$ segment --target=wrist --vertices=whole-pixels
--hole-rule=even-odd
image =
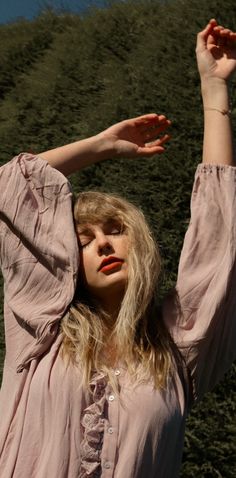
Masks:
[[[93,141],[94,145],[94,150],[96,158],[96,161],[102,161],[116,156],[116,150],[115,148],[113,139],[111,138],[103,132],[101,132],[90,139]]]
[[[201,81],[201,88],[202,98],[204,102],[207,99],[220,99],[227,100],[229,97],[229,86],[226,80],[219,78],[202,78]]]
[[[213,108],[224,111],[230,111],[231,107],[230,103],[229,86],[225,80],[218,78],[215,79],[203,79],[201,83],[201,87],[203,106],[205,108]]]

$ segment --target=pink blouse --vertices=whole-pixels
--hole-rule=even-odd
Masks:
[[[64,176],[41,159],[28,154],[21,154],[0,169],[0,255],[5,287],[4,313],[5,317],[6,355],[0,401],[1,416],[0,435],[0,477],[5,478],[147,478],[174,478],[178,476],[181,461],[186,415],[192,403],[190,389],[193,384],[194,399],[199,399],[219,381],[236,356],[235,342],[236,332],[236,295],[233,287],[236,275],[235,265],[236,231],[235,211],[236,207],[236,169],[229,166],[198,165],[192,196],[191,220],[185,239],[180,262],[177,285],[181,314],[173,296],[168,298],[163,306],[164,318],[192,376],[191,384],[184,366],[176,365],[176,370],[165,391],[154,390],[152,383],[132,385],[126,370],[121,366],[113,371],[119,382],[120,394],[116,395],[102,374],[95,374],[92,380],[92,395],[82,389],[79,371],[72,366],[66,367],[60,355],[61,336],[58,330],[59,323],[74,295],[78,266],[78,247],[73,223],[70,185]]]

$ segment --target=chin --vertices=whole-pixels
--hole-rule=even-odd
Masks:
[[[118,288],[116,289],[124,288],[122,289],[126,288],[127,282],[127,277],[125,273],[125,275],[121,274],[119,275],[118,273],[113,275],[110,275],[107,281],[103,284],[101,288],[103,289],[103,288],[108,290],[111,288],[113,289]]]
[[[106,275],[107,280],[102,283],[89,287],[89,292],[96,297],[103,298],[109,296],[109,294],[114,297],[114,294],[120,295],[124,295],[127,285],[127,279],[128,281],[127,274],[125,274],[114,273],[107,276]]]

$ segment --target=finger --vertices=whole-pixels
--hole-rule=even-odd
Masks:
[[[224,26],[216,26],[218,27],[214,28],[215,42],[217,46],[221,46],[230,48],[232,45],[233,41],[231,35],[231,30],[223,27]]]
[[[212,32],[213,38],[213,43],[218,46],[230,49],[235,48],[236,34],[236,33],[232,31],[232,30],[221,25],[215,25],[213,29],[213,34]]]
[[[225,28],[221,25],[216,25],[217,26],[214,26],[213,30],[215,30],[213,31],[217,33],[224,29]]]
[[[216,26],[213,31],[214,32],[214,36],[216,44],[220,46],[225,44],[225,40],[226,40],[228,34],[227,31],[223,26],[219,25],[220,26]]]
[[[147,130],[143,132],[143,138],[145,142],[149,141],[149,142],[154,140],[164,131],[169,127],[171,123],[170,121],[166,121],[158,127]]]
[[[171,137],[169,134],[166,134],[160,138],[156,140],[151,143],[148,144],[151,144],[152,146],[161,145],[162,145],[168,141]]]
[[[216,34],[225,35],[226,35],[231,32],[231,29],[223,27],[222,25],[218,25],[213,28],[215,29],[213,29]]]
[[[236,37],[236,33],[231,31],[230,29],[224,29],[220,31],[219,34],[218,38],[219,38],[218,42],[223,41],[225,41],[226,45],[230,47],[234,47],[235,45]]]
[[[230,29],[222,28],[219,32],[220,35],[223,36],[228,36],[230,32]]]
[[[217,23],[215,19],[211,19],[204,29],[200,32],[198,33],[197,38],[196,51],[200,51],[205,50],[209,36],[212,34],[214,29],[217,25]]]
[[[222,37],[229,37],[236,38],[236,33],[232,31],[232,30],[228,28],[224,28],[223,26],[216,26],[215,28],[214,26],[214,31],[215,35]]]
[[[165,150],[165,148],[161,146],[156,146],[148,148],[144,147],[139,147],[138,152],[137,150],[137,155],[142,157],[144,156],[149,157],[154,155],[157,154],[163,153]]]
[[[150,134],[155,135],[155,131],[157,135],[158,133],[159,128],[164,128],[168,127],[171,123],[171,121],[167,119],[164,115],[160,115],[158,121],[156,121],[152,123],[141,125],[139,127],[140,133],[144,134],[142,135],[148,134],[146,135]]]
[[[209,24],[213,25],[211,26],[216,26],[217,24],[217,22],[215,18],[211,18],[213,19],[210,19]]]
[[[164,135],[163,137],[155,141],[150,143],[146,143],[145,146],[141,147],[138,148],[138,155],[143,156],[153,156],[151,155],[162,153],[164,150],[165,152],[164,144],[170,139],[170,135]]]
[[[152,113],[144,115],[134,118],[135,124],[140,125],[145,125],[149,124],[153,122],[159,121],[159,116],[155,113]]]
[[[148,148],[158,147],[161,146],[161,147],[170,139],[170,135],[167,134],[162,137],[151,142],[149,142],[145,143],[145,147]]]
[[[157,124],[166,120],[166,117],[163,115],[151,114],[147,114],[149,115],[144,115],[134,119],[136,127],[137,125],[142,132],[142,130],[144,131],[148,129],[148,128],[156,125]]]

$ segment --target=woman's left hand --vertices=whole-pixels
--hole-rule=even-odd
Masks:
[[[133,158],[143,156],[151,156],[155,154],[159,154],[163,152],[165,143],[169,140],[170,136],[167,134],[162,135],[171,123],[164,115],[158,115],[154,113],[122,121],[110,127],[98,135],[110,145],[109,149],[112,151],[112,156],[117,157],[121,156]]]
[[[196,53],[199,72],[202,80],[215,78],[214,79],[228,80],[236,69],[236,33],[222,26],[218,25],[216,20],[212,18],[205,29],[198,34],[197,38]]]

